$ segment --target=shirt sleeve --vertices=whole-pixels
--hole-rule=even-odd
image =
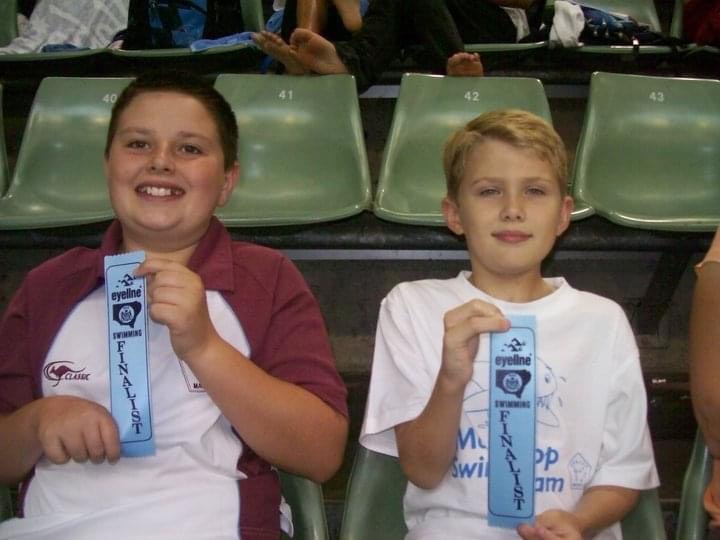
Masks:
[[[313,393],[341,414],[348,416],[346,399],[347,393],[345,386],[337,371],[324,321],[317,302],[297,268],[287,259],[282,259],[276,283],[271,316],[263,349],[265,369],[272,375],[297,385]]]
[[[32,367],[26,353],[29,325],[27,310],[27,304],[26,285],[23,285],[9,303],[0,321],[0,413],[4,414],[12,412],[34,399]]]
[[[617,325],[617,335],[613,349],[615,369],[612,375],[601,449],[597,470],[588,487],[604,485],[609,485],[641,490],[653,488],[660,484],[654,460],[652,444],[647,422],[647,401],[637,346],[630,325],[622,312]]]
[[[397,286],[381,303],[377,329],[370,385],[365,418],[360,437],[361,445],[375,451],[394,456],[398,455],[394,429],[395,425],[415,419],[424,409],[432,392],[439,365],[433,370],[427,357],[433,349],[421,345],[429,336],[419,336],[408,306]]]

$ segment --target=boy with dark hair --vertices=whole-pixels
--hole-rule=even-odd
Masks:
[[[142,75],[120,95],[111,119],[105,158],[110,197],[117,217],[104,236],[100,249],[76,248],[31,270],[0,322],[0,481],[9,485],[24,480],[22,517],[0,524],[0,538],[65,539],[116,538],[257,539],[276,538],[291,527],[274,466],[322,483],[340,466],[347,430],[346,391],[336,372],[324,324],[315,300],[293,263],[273,250],[234,241],[212,212],[228,201],[239,175],[236,120],[229,105],[206,80],[190,74]],[[144,310],[139,299],[118,318],[107,306],[104,257],[138,251],[145,251],[144,263],[121,281],[127,284],[140,277],[147,279],[147,361],[149,410],[142,410],[138,381],[127,375],[127,364],[145,360],[128,354],[124,336],[137,337],[145,331],[130,326]],[[151,417],[152,453],[139,457],[123,455],[127,436],[115,415],[115,392],[131,402],[133,418]],[[126,323],[123,332],[107,331],[111,319]]]

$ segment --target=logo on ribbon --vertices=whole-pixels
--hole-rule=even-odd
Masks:
[[[136,320],[141,311],[142,307],[141,302],[128,302],[130,303],[115,304],[112,306],[113,310],[113,320],[122,325],[134,328]]]
[[[496,378],[495,385],[505,393],[513,395],[519,399],[521,398],[525,388],[530,381],[532,377],[530,372],[526,370],[509,370],[499,369],[495,372]]]

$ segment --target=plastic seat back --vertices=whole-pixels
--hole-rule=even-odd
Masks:
[[[260,0],[241,0],[241,8],[243,17],[244,29],[248,31],[258,32],[264,29],[265,24],[264,23],[262,1]]]
[[[36,94],[22,141],[12,181],[7,193],[0,201],[0,228],[35,228],[71,225],[107,220],[114,216],[109,201],[103,164],[104,146],[111,109],[117,95],[131,80],[127,78],[46,78],[41,83]]]
[[[293,540],[328,540],[327,523],[321,486],[307,479],[280,471],[279,475],[281,482],[283,496],[292,509],[294,531]]]
[[[403,78],[383,159],[374,210],[377,216],[392,221],[422,225],[444,225],[440,202],[447,192],[442,165],[442,153],[444,145],[450,134],[481,113],[502,108],[516,108],[528,110],[551,122],[549,105],[541,82],[537,79],[490,77],[486,78],[464,77],[445,77],[430,75],[406,74]]]
[[[586,113],[576,155],[573,188],[575,198],[594,208],[597,213],[618,224],[647,229],[696,231],[713,231],[720,222],[720,81],[596,73],[592,77]]]
[[[707,532],[708,517],[703,505],[704,492],[712,474],[712,458],[708,450],[701,432],[698,429],[689,462],[685,472],[682,488],[676,536],[676,540],[705,540]]]
[[[354,78],[348,75],[308,77],[236,74],[221,74],[214,85],[231,104],[236,115],[240,134],[239,159],[241,174],[240,181],[227,205],[219,209],[217,214],[227,225],[244,226],[300,224],[340,219],[359,213],[370,205],[370,178]]]
[[[401,470],[398,459],[369,450],[359,445],[349,481],[340,536],[340,540],[402,540],[407,532],[403,516],[402,501],[407,482]],[[657,490],[642,491],[638,504],[622,523],[623,536],[625,540],[667,540]]]
[[[403,516],[403,507],[402,502],[407,483],[401,469],[397,458],[378,453],[358,445],[355,459],[348,483],[340,536],[340,540],[402,540],[407,532]]]
[[[0,522],[10,518],[13,514],[11,498],[10,492],[9,488],[3,485],[0,485]]]
[[[7,149],[5,139],[5,133],[3,117],[2,104],[3,87],[0,84],[0,196],[4,195],[9,183],[9,172],[7,154]]]
[[[621,525],[624,540],[667,540],[659,497],[658,489],[643,490],[635,507],[630,514],[625,517]]]
[[[8,44],[17,36],[17,0],[6,0],[0,3],[0,47],[6,46]]]

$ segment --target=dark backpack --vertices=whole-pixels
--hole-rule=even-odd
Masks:
[[[123,49],[150,49],[187,47],[193,42],[200,39],[214,39],[241,32],[244,28],[240,0],[130,0],[128,12],[128,27],[124,37]]]
[[[639,23],[633,18],[626,16],[621,16],[595,8],[581,5],[582,10],[585,17],[585,26],[579,37],[580,41],[588,45],[672,45],[674,40],[658,32],[651,30],[648,25]]]

